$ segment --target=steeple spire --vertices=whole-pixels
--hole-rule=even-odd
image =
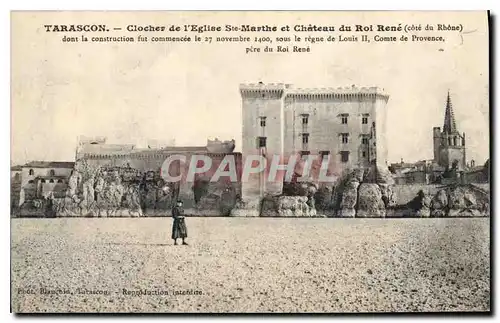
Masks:
[[[445,114],[444,120],[443,131],[445,133],[453,133],[457,132],[457,129],[454,114],[450,96],[450,93],[448,89],[448,91]]]

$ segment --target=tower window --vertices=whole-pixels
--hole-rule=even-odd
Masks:
[[[302,124],[307,125],[308,123],[309,116],[307,114],[303,114],[305,115],[302,115]]]
[[[260,125],[261,127],[265,127],[266,125],[266,117],[260,117]]]
[[[369,144],[369,140],[367,136],[363,136],[362,139],[362,144],[365,145]]]
[[[39,182],[44,183],[46,182],[45,179],[40,179],[42,180]]]
[[[451,147],[452,143],[452,139],[450,136],[448,139],[448,145],[450,145]]]
[[[52,179],[50,179],[49,183],[54,183],[54,180]]]
[[[457,146],[457,139],[455,136],[453,139],[453,145],[456,146]]]
[[[266,146],[267,138],[265,137],[258,137],[258,148],[265,148]]]
[[[304,144],[308,144],[309,140],[308,141],[309,135],[308,133],[304,133],[303,135],[302,133],[302,143]]]
[[[363,114],[362,119],[362,124],[368,124],[368,120],[369,114]]]
[[[52,168],[49,172],[50,177],[51,176],[54,176],[55,174],[55,172]]]
[[[349,134],[347,133],[343,133],[341,134],[342,142],[343,144],[347,144],[349,141]]]
[[[348,122],[348,114],[342,114],[341,117],[341,124],[347,124]]]
[[[34,175],[34,170],[32,169],[29,170],[29,175]]]
[[[362,151],[362,157],[365,158],[366,156],[366,151]]]
[[[343,163],[347,163],[349,160],[349,152],[347,151],[342,151],[340,152],[341,156],[341,162]]]

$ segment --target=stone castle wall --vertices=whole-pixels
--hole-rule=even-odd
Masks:
[[[223,214],[227,215],[241,194],[240,182],[231,182],[230,177],[222,177],[216,182],[209,182],[226,154],[209,154],[213,162],[211,169],[195,176],[194,181],[190,181],[185,178],[189,166],[185,164],[182,172],[184,176],[182,182],[172,183],[165,182],[161,176],[160,169],[164,156],[157,158],[116,158],[115,156],[83,159],[77,163],[65,189],[62,194],[51,192],[47,197],[39,198],[27,186],[24,190],[26,202],[17,211],[17,216],[64,217],[78,217],[82,216],[97,217],[132,216],[171,216],[171,209],[177,199],[183,200],[187,215],[210,215]],[[241,176],[241,154],[232,154],[235,158],[235,162],[237,169],[237,175]],[[174,165],[171,169],[171,175],[175,176],[179,169]]]

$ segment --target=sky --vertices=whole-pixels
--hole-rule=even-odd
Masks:
[[[376,13],[323,12],[287,13],[228,12],[224,13],[89,13],[28,13],[12,14],[11,140],[11,164],[18,164],[31,160],[74,161],[77,136],[106,136],[109,143],[128,143],[146,146],[148,140],[169,141],[175,138],[176,145],[205,145],[207,139],[236,140],[236,150],[240,149],[242,131],[240,83],[290,83],[297,87],[379,86],[389,94],[387,128],[389,162],[412,161],[432,158],[432,127],[442,127],[447,91],[450,92],[458,128],[467,138],[467,160],[474,159],[479,165],[489,158],[489,85],[487,17],[485,13],[380,12]],[[311,44],[311,53],[245,53],[245,44],[157,43],[62,43],[62,33],[46,33],[43,24],[94,23],[125,28],[129,24],[152,25],[186,24],[239,25],[244,23],[279,25],[396,24],[401,22],[418,24],[437,23],[463,24],[463,31],[440,33],[446,37],[445,43],[333,43]],[[114,32],[113,36],[138,36],[138,33]],[[173,36],[166,33],[143,33],[144,36]],[[305,37],[313,33],[287,33]]]

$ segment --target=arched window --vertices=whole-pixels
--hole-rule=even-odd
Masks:
[[[64,180],[60,179],[56,182],[59,183],[63,183],[63,181]]]
[[[51,176],[55,176],[55,172],[52,168],[49,172],[50,177]]]
[[[34,170],[32,169],[29,170],[29,175],[34,175]]]
[[[40,179],[42,180],[39,182],[44,183],[46,182],[45,179]]]
[[[50,179],[49,183],[54,183],[54,180],[52,179]]]
[[[28,182],[29,184],[33,184],[35,182],[33,180],[29,180]]]
[[[453,140],[453,145],[456,146],[457,146],[457,137],[454,137]]]

